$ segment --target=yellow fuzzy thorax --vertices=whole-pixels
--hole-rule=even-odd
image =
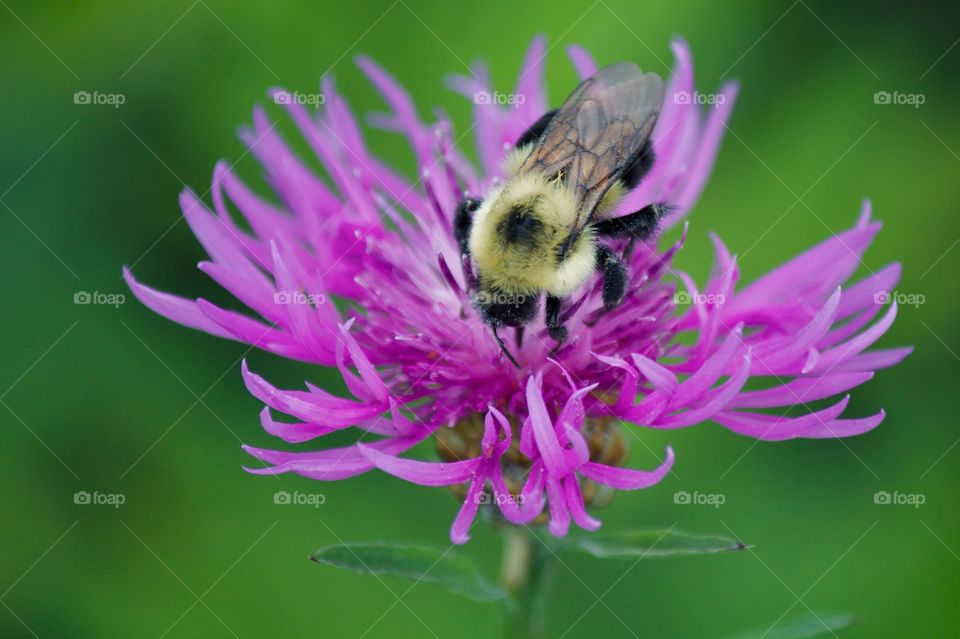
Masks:
[[[475,214],[469,241],[469,248],[478,272],[481,288],[489,290],[493,289],[508,295],[533,295],[543,291],[561,297],[570,294],[585,282],[595,270],[595,237],[589,224],[582,229],[561,263],[559,259],[560,247],[576,227],[579,213],[577,198],[560,176],[547,176],[537,171],[516,171],[523,157],[521,152],[510,153],[505,164],[509,178],[505,184],[492,190]],[[518,206],[540,222],[537,232],[528,244],[512,244],[507,242],[498,230],[505,218]],[[617,183],[597,209],[597,215],[610,210],[624,192]]]
[[[495,289],[507,294],[529,295],[547,289],[557,264],[557,251],[573,224],[568,212],[575,211],[573,197],[560,184],[550,182],[542,175],[527,173],[511,180],[501,187],[490,193],[476,213],[470,237],[470,252],[475,262],[483,287]],[[506,242],[498,229],[512,208],[517,205],[526,207],[542,224],[533,244],[520,246]]]

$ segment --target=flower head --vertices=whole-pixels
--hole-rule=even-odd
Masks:
[[[306,390],[279,390],[243,364],[242,375],[250,392],[266,405],[260,419],[267,433],[294,444],[349,429],[359,434],[355,445],[303,453],[244,447],[267,467],[247,469],[256,474],[295,473],[318,480],[344,479],[376,468],[419,485],[454,486],[463,503],[450,533],[461,544],[481,506],[514,525],[546,521],[552,534],[565,535],[571,521],[590,531],[601,525],[586,509],[611,489],[640,489],[659,482],[671,468],[675,454],[668,448],[660,465],[651,472],[624,468],[624,434],[640,428],[673,429],[714,421],[735,432],[765,440],[851,436],[874,428],[885,415],[843,420],[848,395],[827,408],[796,417],[781,417],[784,408],[840,395],[902,359],[910,349],[866,351],[894,322],[896,303],[883,312],[874,295],[894,289],[901,269],[893,264],[843,289],[879,228],[866,203],[856,225],[746,286],[738,286],[737,259],[715,237],[716,266],[703,287],[670,266],[684,239],[661,252],[653,243],[614,246],[624,252],[631,282],[622,306],[605,311],[598,281],[591,280],[561,312],[570,336],[558,349],[539,319],[513,347],[520,369],[507,360],[473,306],[470,262],[461,258],[452,230],[454,210],[465,194],[481,196],[500,178],[504,151],[549,108],[542,82],[545,42],[537,38],[526,57],[512,101],[474,99],[492,93],[485,68],[476,66],[471,77],[451,77],[450,86],[475,102],[472,127],[456,139],[449,119],[423,123],[407,93],[380,67],[365,57],[357,62],[385,98],[391,112],[370,117],[374,125],[403,135],[415,154],[419,177],[413,183],[367,150],[359,125],[330,78],[323,79],[324,107],[313,113],[294,100],[280,100],[327,173],[319,176],[281,139],[261,107],[240,136],[262,165],[280,205],[252,193],[223,162],[214,171],[212,211],[188,189],[180,198],[185,218],[211,258],[199,267],[260,318],[150,289],[125,272],[130,288],[145,305],[176,322],[286,357],[338,369],[352,397],[339,397],[308,383]],[[645,180],[620,204],[624,213],[661,200],[676,207],[663,226],[675,225],[689,212],[709,176],[736,93],[735,85],[723,86],[706,115],[698,102],[681,98],[695,93],[691,57],[684,42],[673,43],[676,65],[652,140],[657,161]],[[441,462],[420,461],[400,456],[426,438],[434,438]],[[568,51],[581,78],[597,69],[582,49]],[[480,166],[471,163],[457,144],[473,132]],[[251,230],[243,230],[230,215],[228,201],[241,213]],[[752,377],[765,380],[763,390],[742,390]],[[297,421],[274,421],[275,412]]]

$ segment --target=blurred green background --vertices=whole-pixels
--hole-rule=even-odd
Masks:
[[[497,631],[493,611],[424,583],[407,592],[408,584],[342,572],[306,561],[311,550],[337,541],[389,539],[444,545],[456,505],[448,495],[373,474],[334,484],[246,475],[240,443],[274,445],[258,424],[259,403],[243,389],[238,363],[247,348],[174,325],[139,306],[120,279],[121,264],[135,264],[139,278],[166,291],[227,300],[193,265],[205,257],[180,216],[176,196],[185,183],[204,193],[216,159],[225,158],[255,185],[262,185],[257,167],[234,136],[271,85],[311,93],[327,68],[357,112],[381,110],[382,102],[352,62],[361,51],[380,61],[414,94],[424,116],[441,104],[464,130],[471,105],[444,88],[441,78],[479,57],[489,61],[498,90],[510,91],[524,50],[537,32],[549,37],[548,82],[552,102],[560,101],[575,80],[563,48],[579,42],[602,63],[628,59],[665,74],[671,36],[681,33],[693,48],[699,90],[711,93],[725,78],[739,78],[743,87],[714,173],[691,219],[691,235],[677,262],[702,281],[711,260],[708,231],[716,231],[741,258],[742,281],[750,281],[786,258],[854,223],[863,196],[870,196],[885,227],[864,262],[873,270],[898,259],[906,269],[899,291],[926,296],[923,306],[905,307],[880,346],[912,344],[918,349],[906,362],[856,391],[848,415],[861,417],[885,407],[889,417],[878,430],[852,440],[756,443],[711,425],[677,432],[640,433],[655,451],[670,442],[678,451],[676,474],[648,491],[620,495],[601,515],[609,529],[640,525],[732,534],[754,545],[753,552],[637,564],[566,557],[550,609],[552,634],[573,637],[716,638],[814,610],[854,610],[861,620],[849,637],[960,636],[960,511],[958,507],[958,331],[956,297],[960,187],[959,8],[940,3],[727,2],[607,0],[578,3],[293,2],[256,4],[209,0],[140,3],[2,0],[0,4],[0,50],[3,153],[0,157],[0,239],[4,298],[0,420],[2,529],[0,533],[0,637],[415,637],[489,637]],[[251,351],[251,367],[281,386],[334,383],[328,372]],[[465,551],[495,572],[501,540],[480,526]],[[410,155],[391,133],[369,132],[371,146],[411,175]],[[320,508],[273,504],[278,489],[326,495]],[[724,494],[723,507],[674,505],[679,490]],[[126,294],[120,307],[73,304],[78,291]],[[73,104],[76,91],[124,94],[120,107]],[[922,507],[873,504],[879,490],[925,496]],[[74,504],[76,491],[124,495],[121,507]],[[876,91],[924,95],[923,106],[874,104]],[[292,127],[271,104],[286,133]]]

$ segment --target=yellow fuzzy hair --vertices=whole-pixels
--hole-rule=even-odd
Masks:
[[[507,182],[491,191],[475,213],[469,240],[469,248],[475,262],[482,287],[496,289],[506,294],[529,295],[544,291],[559,297],[567,296],[581,286],[595,270],[595,234],[588,223],[567,252],[563,262],[558,262],[558,250],[576,224],[578,216],[576,197],[564,182],[555,176],[547,176],[535,170],[519,171],[529,153],[531,145],[507,153],[503,166]],[[543,224],[533,246],[511,245],[505,242],[498,232],[498,226],[516,205],[522,205]],[[608,191],[594,213],[594,217],[601,217],[612,211],[627,191],[618,180]]]

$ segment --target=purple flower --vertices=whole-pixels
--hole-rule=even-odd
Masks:
[[[433,463],[400,458],[384,453],[364,444],[358,445],[366,457],[383,470],[408,481],[427,486],[448,486],[469,483],[461,509],[451,529],[451,539],[456,543],[463,543],[469,539],[468,532],[481,504],[489,499],[499,504],[505,517],[513,523],[520,524],[527,523],[537,516],[542,508],[542,489],[538,490],[535,482],[529,482],[529,489],[519,496],[511,494],[505,483],[503,475],[503,456],[510,448],[512,441],[512,429],[508,420],[495,408],[490,406],[485,416],[483,433],[480,445],[481,453],[478,457],[447,463]],[[488,481],[492,487],[492,494],[486,491]],[[526,508],[522,507],[527,496],[533,501],[526,501]]]
[[[638,244],[626,260],[631,282],[623,305],[612,311],[603,310],[599,281],[585,286],[562,312],[570,337],[558,351],[539,320],[514,352],[522,369],[511,366],[470,303],[470,265],[462,262],[452,232],[453,210],[465,194],[482,195],[499,177],[503,152],[549,107],[542,84],[545,43],[537,38],[526,57],[512,101],[475,99],[492,91],[485,67],[477,65],[470,77],[451,77],[450,87],[474,100],[473,132],[480,164],[476,168],[456,146],[450,121],[440,112],[435,123],[423,123],[407,93],[382,69],[366,57],[357,62],[388,102],[390,113],[372,115],[371,124],[403,135],[415,154],[419,178],[412,183],[368,151],[355,118],[329,77],[323,80],[324,107],[315,114],[293,100],[280,100],[327,173],[320,177],[281,139],[261,107],[240,136],[262,165],[279,205],[252,193],[222,161],[214,170],[212,211],[187,189],[180,198],[185,217],[211,259],[199,267],[259,317],[155,291],[124,272],[130,288],[145,305],[176,322],[293,359],[338,368],[352,398],[339,397],[308,383],[306,390],[280,390],[242,365],[247,389],[266,405],[260,419],[267,433],[296,444],[349,428],[359,435],[356,445],[299,453],[248,447],[244,450],[268,466],[249,470],[258,474],[294,473],[320,480],[343,479],[377,468],[417,484],[452,487],[464,502],[450,532],[453,541],[463,543],[481,506],[514,525],[547,522],[553,535],[565,535],[571,521],[590,531],[601,524],[586,511],[614,489],[640,489],[659,482],[674,462],[672,449],[653,472],[624,468],[624,434],[639,427],[673,430],[711,420],[737,433],[766,440],[852,436],[880,424],[884,412],[860,419],[841,419],[849,397],[798,417],[782,417],[787,408],[841,395],[906,356],[910,348],[866,351],[891,326],[898,308],[875,303],[878,292],[894,290],[901,271],[896,263],[846,287],[880,225],[871,221],[867,202],[855,227],[831,238],[751,284],[738,287],[737,261],[715,237],[716,266],[701,290],[687,274],[673,272],[670,265],[683,240],[661,252],[654,244]],[[657,162],[645,181],[621,205],[625,213],[662,200],[676,207],[664,226],[676,225],[691,209],[709,175],[737,91],[733,84],[721,88],[708,112],[687,97],[696,91],[688,46],[674,42],[676,65],[653,139]],[[442,462],[419,461],[399,456],[430,437]],[[581,78],[597,69],[584,50],[568,51]],[[231,216],[227,202],[241,212],[250,230],[242,229]],[[763,390],[742,390],[752,377]],[[296,422],[274,421],[274,412],[292,417]]]

